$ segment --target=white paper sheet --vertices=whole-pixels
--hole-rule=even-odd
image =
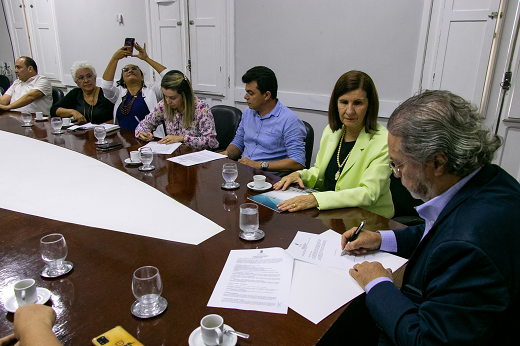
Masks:
[[[119,127],[118,125],[110,124],[93,124],[89,122],[89,123],[84,124],[80,125],[75,125],[68,127],[68,131],[69,130],[73,131],[78,129],[85,130],[90,130],[97,126],[102,125],[105,127],[107,133],[108,132],[115,130],[120,128]]]
[[[207,162],[219,159],[222,159],[228,157],[208,150],[202,150],[202,151],[191,153],[170,158],[167,160],[186,166],[190,166]]]
[[[151,149],[152,150],[154,154],[172,154],[182,143],[163,144],[159,144],[157,141],[154,141],[150,142],[142,147],[147,147]]]
[[[380,261],[385,268],[390,268],[394,271],[404,264],[406,260],[394,255],[378,251],[376,256],[352,256],[344,255],[346,263],[339,262],[345,269],[332,268],[321,265],[295,260],[291,287],[290,308],[312,322],[317,324],[332,313],[364,292],[364,291],[346,269],[350,269],[356,263],[367,261]],[[319,235],[312,234],[316,239],[326,240],[328,244],[333,244],[340,250],[341,235],[333,230],[329,230]],[[297,246],[298,251],[291,250],[287,252],[303,253],[302,246]],[[303,232],[302,239],[309,239],[308,233]],[[299,234],[297,234],[291,245],[296,242]],[[306,253],[315,248],[311,246]],[[323,251],[327,251],[327,244]],[[319,243],[314,240],[314,244]]]
[[[2,170],[0,182],[0,208],[66,222],[190,244],[198,244],[223,230],[223,228],[152,187],[102,162],[110,159],[110,154],[101,152],[97,153],[97,160],[76,152],[38,140],[6,132],[0,130],[0,147],[4,148],[1,158],[13,168]],[[68,184],[61,183],[75,181],[75,188]],[[66,141],[72,134],[62,135]]]
[[[209,307],[233,308],[243,310],[249,310],[283,314],[287,314],[293,267],[293,258],[280,248],[266,248],[268,249],[231,250],[228,258],[208,303]]]
[[[295,259],[327,267],[348,270],[352,268],[357,263],[361,263],[365,261],[371,262],[375,261],[379,262],[386,268],[390,268],[395,271],[407,262],[407,260],[389,253],[381,251],[376,251],[362,255],[347,255],[341,256],[341,235],[333,230],[329,230],[319,235],[299,231],[286,251]]]

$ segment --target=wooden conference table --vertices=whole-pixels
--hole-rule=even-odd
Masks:
[[[255,193],[246,187],[253,175],[265,173],[238,163],[240,189],[233,191],[222,190],[220,186],[223,181],[221,171],[223,163],[232,161],[226,158],[190,167],[186,167],[165,160],[172,155],[154,155],[155,171],[144,173],[124,163],[130,152],[145,144],[134,138],[133,131],[122,130],[107,136],[108,141],[121,142],[125,148],[105,153],[97,151],[93,131],[67,132],[59,136],[51,134],[50,122],[35,122],[32,128],[23,127],[18,111],[0,114],[0,130],[18,134],[64,147],[100,160],[148,184],[222,226],[225,230],[196,246],[72,224],[0,209],[1,230],[0,237],[0,309],[6,314],[0,323],[0,337],[12,332],[13,315],[5,310],[4,303],[13,294],[12,286],[15,281],[26,278],[34,278],[39,286],[50,289],[52,305],[57,314],[57,322],[53,330],[64,345],[89,345],[91,339],[118,325],[122,326],[145,345],[187,345],[189,336],[199,325],[201,317],[211,313],[220,314],[228,326],[251,335],[248,340],[238,338],[238,345],[316,345],[345,309],[341,308],[316,325],[290,309],[287,315],[230,309],[212,308],[206,306],[230,251],[236,249],[279,247],[287,248],[298,231],[319,233],[331,228],[341,233],[367,219],[366,229],[398,229],[402,225],[359,208],[324,211],[315,209],[293,213],[278,213],[259,205],[260,227],[266,234],[265,238],[257,242],[245,242],[238,237],[239,205],[247,201],[247,197]],[[131,288],[132,272],[143,265],[156,266],[160,270],[164,287],[162,295],[168,302],[168,308],[162,315],[148,320],[136,318],[130,312],[130,306],[135,300]],[[68,260],[74,263],[74,271],[56,279],[44,279],[39,275],[43,264],[39,249],[39,239],[43,236],[55,232],[64,234],[68,247]],[[71,187],[82,185],[72,177],[63,177],[57,172],[49,172],[49,178],[65,182],[64,187],[70,191],[70,199],[61,201],[52,200],[48,203],[75,203],[87,213],[95,213],[97,208],[110,207],[110,192],[104,197],[106,205],[81,205],[81,188],[76,191]],[[172,154],[178,156],[192,151],[183,145]],[[266,173],[268,182],[274,183],[280,178]],[[128,203],[154,203],[137,199]]]

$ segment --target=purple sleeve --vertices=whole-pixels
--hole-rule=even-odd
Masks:
[[[214,120],[213,116],[209,107],[205,102],[198,101],[195,105],[196,106],[195,115],[195,119],[197,123],[198,131],[200,135],[198,136],[188,133],[184,134],[184,142],[188,145],[197,149],[212,148],[218,148],[218,142],[216,139],[216,132]]]
[[[382,240],[380,248],[381,251],[397,253],[397,243],[395,235],[396,234],[392,231],[379,231],[377,232],[381,234]]]
[[[382,282],[389,281],[389,282],[393,282],[390,278],[386,277],[380,277],[378,278],[377,278],[368,283],[365,287],[365,292],[368,293],[373,287]]]

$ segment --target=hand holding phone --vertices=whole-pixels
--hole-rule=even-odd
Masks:
[[[129,47],[127,48],[130,53],[130,54],[134,54],[133,53],[135,42],[135,38],[125,38],[125,42],[124,46]]]

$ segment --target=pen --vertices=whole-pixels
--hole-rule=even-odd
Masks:
[[[364,225],[366,221],[367,220],[363,220],[348,241],[348,242],[352,242],[352,241],[356,240]],[[341,256],[343,256],[348,253],[347,252],[346,249],[343,249],[341,253]]]
[[[134,116],[137,121],[141,127],[144,132],[146,133],[146,129],[145,131],[144,127],[140,121],[137,116]]]

